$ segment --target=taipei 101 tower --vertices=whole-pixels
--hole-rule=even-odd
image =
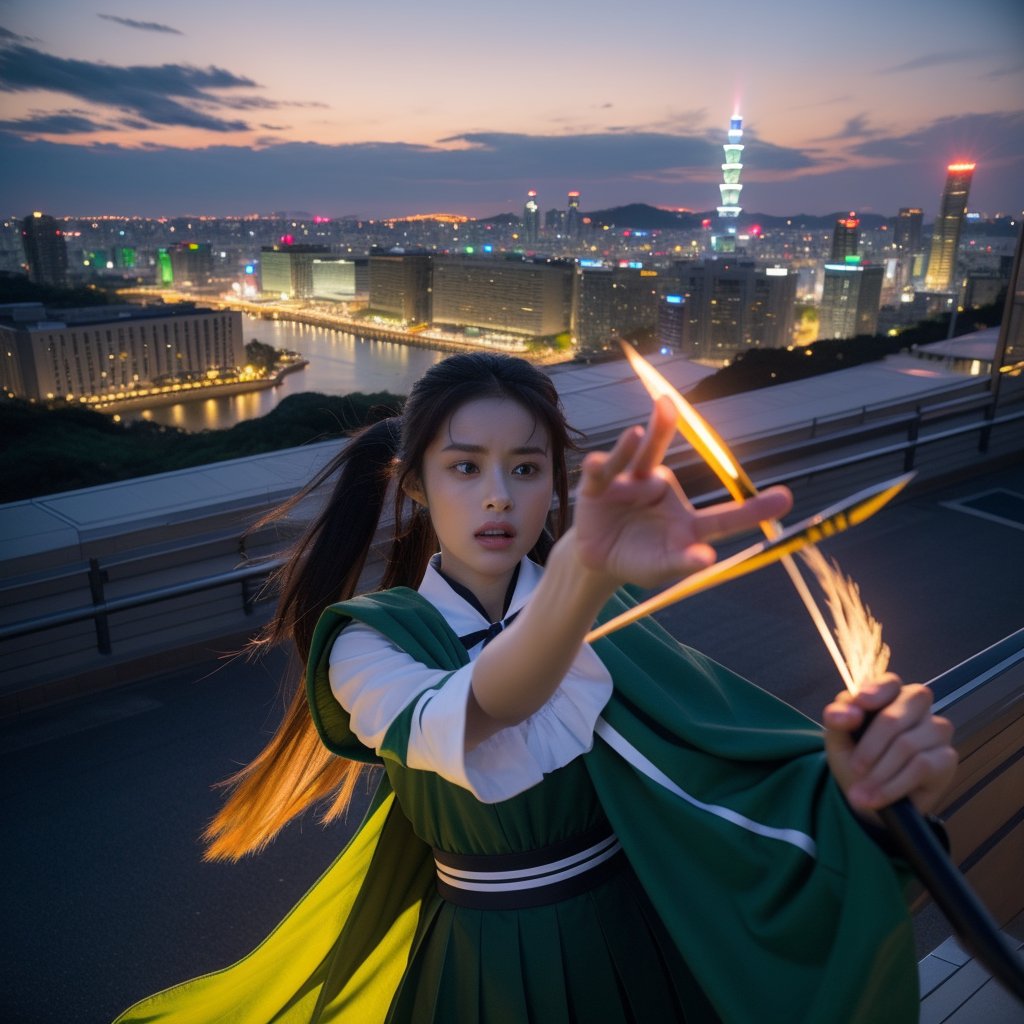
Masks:
[[[739,180],[743,168],[742,159],[742,118],[737,114],[731,118],[726,142],[723,147],[725,161],[722,165],[723,180],[719,187],[721,195],[721,205],[717,206],[718,220],[717,230],[712,242],[714,250],[719,253],[734,253],[736,249],[737,219],[741,211],[740,196],[743,187]]]

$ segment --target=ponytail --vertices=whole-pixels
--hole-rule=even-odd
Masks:
[[[394,487],[393,531],[381,581],[367,590],[419,585],[438,542],[427,512],[406,498],[403,485],[420,477],[426,448],[460,404],[487,396],[513,400],[532,413],[551,441],[556,506],[550,531],[541,535],[531,555],[543,563],[553,543],[565,528],[569,505],[566,452],[575,447],[555,387],[547,375],[524,360],[494,353],[474,352],[452,356],[432,366],[412,388],[402,416],[385,419],[359,432],[307,487],[255,525],[254,530],[279,520],[315,491],[334,478],[334,490],[273,581],[281,592],[276,615],[252,646],[253,651],[291,639],[304,664],[307,660],[315,627],[325,607],[356,594],[380,525],[389,487]],[[205,831],[206,860],[235,859],[264,848],[286,823],[318,800],[332,800],[322,820],[330,823],[344,812],[365,766],[328,753],[315,729],[298,676],[282,722],[258,758],[222,784],[232,790],[224,806]]]
[[[324,607],[355,594],[379,525],[400,440],[400,418],[384,419],[356,434],[309,485],[251,527],[257,529],[280,520],[332,478],[337,482],[322,508],[293,549],[289,562],[270,580],[280,593],[275,617],[252,644],[253,652],[292,639],[303,664],[307,659],[316,623]],[[296,672],[283,720],[268,744],[250,764],[220,784],[231,791],[228,799],[204,832],[206,860],[235,860],[264,848],[286,823],[319,800],[332,799],[322,819],[325,824],[343,815],[365,766],[332,755],[321,742],[311,719],[300,675]],[[394,538],[382,585],[416,585],[433,550],[433,532],[427,516],[413,515],[408,530],[400,521],[404,503],[396,496]]]

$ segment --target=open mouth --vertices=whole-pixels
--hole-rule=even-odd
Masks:
[[[516,531],[511,525],[504,523],[488,523],[476,532],[474,536],[479,543],[486,547],[504,547],[511,543],[516,535]]]

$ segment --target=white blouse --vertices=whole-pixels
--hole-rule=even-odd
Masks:
[[[565,765],[592,747],[595,723],[612,693],[612,677],[590,646],[583,643],[569,671],[547,702],[525,721],[498,731],[468,753],[465,749],[465,721],[475,659],[483,648],[482,642],[469,651],[470,663],[454,672],[426,667],[369,626],[355,621],[338,636],[330,655],[330,682],[334,696],[350,715],[351,729],[363,744],[378,751],[390,726],[410,704],[414,706],[406,762],[409,768],[430,770],[473,793],[482,802],[492,803],[508,799],[540,782],[543,775]],[[430,565],[418,592],[434,605],[457,635],[465,635],[488,627],[485,617],[459,594]],[[542,567],[524,558],[506,618],[521,609],[539,582]]]

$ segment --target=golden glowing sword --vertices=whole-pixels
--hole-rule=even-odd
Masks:
[[[780,559],[809,612],[847,687],[855,692],[857,683],[790,554],[870,516],[904,487],[912,473],[850,498],[806,522],[784,529],[775,520],[760,523],[769,540],[691,576],[591,633],[588,642],[683,598]],[[961,942],[1024,1005],[1024,966],[982,902],[975,895],[907,797],[877,812],[902,852],[947,917]],[[667,395],[677,410],[677,429],[705,460],[735,500],[746,500],[758,491],[724,442],[672,385],[631,347],[623,343],[625,354],[653,399]]]
[[[800,522],[780,530],[772,537],[744,549],[732,556],[688,576],[676,584],[590,632],[585,639],[591,642],[687,597],[747,574],[786,557],[799,550],[861,523],[892,499],[915,474],[909,473],[865,489]]]
[[[628,361],[653,399],[667,395],[676,409],[677,429],[713,471],[735,500],[742,501],[757,495],[757,489],[725,442],[671,383],[631,346],[623,342],[622,347]],[[790,554],[781,556],[781,561],[831,656],[847,688],[854,692],[857,683],[804,579]],[[778,521],[766,520],[760,524],[763,532],[770,539],[778,535],[782,527]]]

